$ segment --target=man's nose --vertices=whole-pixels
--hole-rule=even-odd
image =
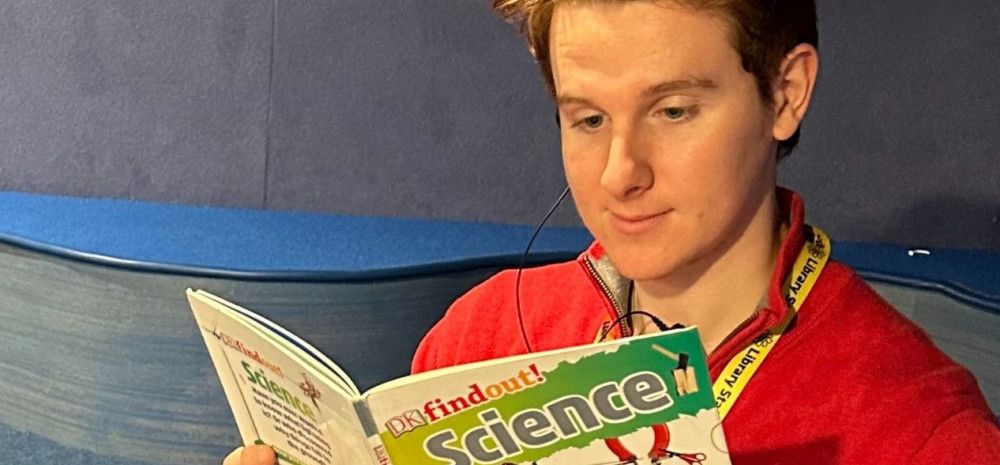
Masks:
[[[623,200],[639,195],[653,185],[653,177],[642,142],[639,136],[632,131],[623,131],[612,138],[606,163],[601,179],[602,187],[615,198]]]

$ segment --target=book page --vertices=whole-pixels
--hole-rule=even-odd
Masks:
[[[336,465],[373,464],[373,457],[357,417],[354,403],[360,399],[350,394],[334,381],[335,375],[321,371],[321,365],[305,363],[302,354],[276,343],[276,336],[261,326],[215,301],[189,292],[189,300],[245,444],[266,443],[277,451],[280,464],[303,465]]]
[[[201,298],[209,299],[222,306],[237,313],[245,319],[251,321],[254,326],[264,329],[264,334],[273,342],[289,349],[305,362],[314,366],[321,365],[317,368],[325,373],[336,375],[330,379],[344,389],[349,395],[357,396],[361,394],[351,378],[339,366],[320,351],[308,343],[279,325],[250,310],[202,290],[194,291]]]
[[[730,463],[702,346],[694,327],[687,329],[556,351],[531,354],[433,372],[383,385],[367,394],[369,409],[386,451],[393,462],[420,465],[452,465],[534,463],[539,465],[658,464],[678,464],[725,465]]]

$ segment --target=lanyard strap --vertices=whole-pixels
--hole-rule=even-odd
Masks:
[[[782,289],[789,311],[785,319],[778,325],[759,336],[747,347],[731,359],[713,384],[713,390],[720,419],[724,419],[759,367],[788,327],[815,284],[830,255],[830,245],[828,236],[818,228],[812,227],[812,239],[804,244]]]

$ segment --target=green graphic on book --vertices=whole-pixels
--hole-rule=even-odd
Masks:
[[[655,443],[669,441],[669,431],[664,424],[685,415],[696,417],[701,411],[715,409],[708,372],[693,370],[688,353],[703,357],[697,333],[675,334],[669,351],[656,339],[635,339],[608,351],[586,355],[575,361],[563,361],[550,371],[540,372],[532,365],[504,381],[483,387],[478,384],[471,385],[467,396],[444,400],[432,399],[416,411],[411,411],[387,423],[381,438],[391,457],[409,450],[407,464],[460,465],[504,463],[528,463],[548,457],[562,450],[585,447],[596,442],[612,463],[659,455],[663,459],[674,455],[688,463],[698,463],[698,452],[686,458]],[[616,438],[644,428],[653,430],[652,448],[647,451],[627,451]],[[400,420],[407,417],[408,428],[400,428]],[[421,449],[426,454],[420,458],[411,453]],[[422,419],[425,426],[413,425]]]

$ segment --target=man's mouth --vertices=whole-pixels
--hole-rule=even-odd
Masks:
[[[611,225],[617,232],[627,235],[637,235],[645,233],[657,226],[664,218],[668,212],[662,212],[651,214],[642,213],[636,214],[610,212]]]

